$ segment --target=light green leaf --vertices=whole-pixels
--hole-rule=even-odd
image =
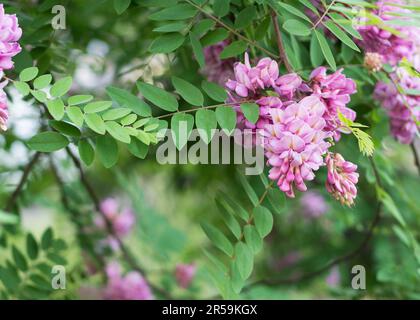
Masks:
[[[30,149],[42,152],[51,152],[59,150],[65,147],[69,144],[69,140],[62,135],[56,132],[52,132],[48,131],[49,132],[43,132],[36,135],[29,140],[27,144]]]
[[[241,174],[239,174],[239,178],[240,182],[254,207],[259,205],[259,200],[257,195],[254,190],[249,183],[245,177]]]
[[[36,67],[30,67],[25,69],[20,72],[19,77],[20,81],[27,82],[32,80],[38,75],[39,69]]]
[[[248,245],[256,255],[262,248],[263,243],[261,237],[255,227],[251,225],[246,225],[244,228],[244,237]]]
[[[35,89],[43,89],[49,85],[51,83],[52,79],[52,75],[50,74],[46,74],[41,76],[40,76],[34,80],[33,84]]]
[[[118,15],[119,15],[126,11],[130,5],[131,4],[131,0],[113,0],[113,4],[114,8]]]
[[[317,30],[314,30],[314,32],[316,36],[322,52],[327,62],[333,70],[336,70],[336,63],[332,52],[326,39],[325,40],[325,36]]]
[[[117,140],[121,141],[121,142],[129,144],[131,141],[130,135],[127,132],[121,125],[114,121],[106,121],[105,124],[106,131],[113,137]]]
[[[100,161],[104,166],[106,168],[110,168],[116,164],[118,160],[118,146],[115,140],[111,137],[107,135],[103,135],[105,136],[98,136],[96,139],[96,149],[98,157]]]
[[[137,86],[142,95],[148,100],[157,106],[164,110],[171,112],[178,110],[178,102],[175,97],[171,94],[162,89],[146,83],[138,81]]]
[[[217,121],[222,129],[224,130],[227,135],[231,135],[236,126],[236,112],[232,107],[228,107],[220,106],[222,107],[217,107],[215,111]]]
[[[259,107],[257,104],[253,103],[242,103],[240,106],[242,112],[247,120],[254,124],[258,121],[259,117]]]
[[[201,224],[201,225],[204,231],[213,244],[218,248],[229,256],[233,256],[233,250],[234,250],[232,245],[223,233],[213,226],[205,222]]]
[[[82,126],[84,121],[84,117],[82,112],[80,108],[75,106],[70,106],[72,107],[67,107],[66,110],[67,115],[71,121],[75,124],[80,127]]]
[[[253,212],[254,216],[254,220],[256,228],[261,237],[263,238],[268,235],[271,231],[273,226],[273,217],[270,211],[266,208],[264,206],[258,205],[258,206],[254,208]]]
[[[300,21],[293,19],[288,19],[290,20],[286,20],[282,27],[291,34],[293,35],[302,36],[307,36],[311,34],[311,30],[309,26]]]
[[[151,116],[151,110],[150,106],[133,94],[123,89],[115,87],[110,86],[106,88],[107,95],[120,106],[129,108],[131,110],[135,113],[141,116],[146,117]]]
[[[93,130],[95,132],[102,135],[105,134],[106,128],[105,129],[105,124],[103,120],[98,114],[94,113],[90,114],[86,114],[84,115],[84,119],[89,128]]]
[[[314,68],[321,66],[324,60],[324,56],[315,33],[313,33],[311,38],[310,45],[310,57],[311,63]]]
[[[45,103],[47,100],[47,96],[45,92],[38,90],[31,90],[31,93],[36,100],[42,103]]]
[[[0,224],[15,224],[19,223],[19,216],[15,214],[10,213],[0,210]]]
[[[323,22],[323,24],[340,40],[346,45],[352,49],[358,52],[360,52],[360,50],[357,46],[345,32],[338,27],[335,23],[330,20]]]
[[[131,112],[131,110],[127,108],[112,108],[114,109],[107,110],[102,116],[103,119],[106,120],[116,120],[124,117],[130,114]]]
[[[54,97],[60,97],[66,94],[70,89],[72,85],[72,78],[70,75],[59,80],[52,86],[50,90],[50,94]]]
[[[124,118],[120,120],[120,122],[123,126],[127,126],[133,124],[137,119],[137,115],[135,114],[130,114],[124,117]]]
[[[244,53],[247,48],[247,43],[241,40],[237,41],[235,41],[230,44],[224,48],[222,52],[220,54],[220,59],[225,59],[239,55],[243,53]]]
[[[56,120],[60,120],[63,118],[65,109],[63,101],[59,98],[56,99],[47,101],[46,105],[48,110],[52,117]]]
[[[204,102],[204,98],[200,90],[196,87],[190,83],[180,78],[174,76],[173,78],[172,76],[172,83],[177,92],[181,95],[182,98],[189,103],[195,106],[202,106]]]
[[[29,85],[25,82],[18,81],[14,81],[14,83],[13,83],[15,87],[19,92],[23,96],[27,96],[30,92],[31,90]]]
[[[215,112],[211,110],[201,109],[196,112],[196,125],[199,130],[199,133],[204,142],[208,144],[211,140],[212,139],[214,134],[217,127],[217,122]]]
[[[84,112],[88,114],[92,113],[96,113],[104,111],[108,109],[112,106],[112,101],[96,101],[94,102],[88,103],[84,108]]]
[[[216,101],[220,102],[224,102],[227,98],[227,93],[225,89],[217,84],[212,82],[210,82],[203,80],[202,85],[203,90],[204,90],[209,97]]]
[[[242,279],[246,280],[251,274],[253,269],[253,263],[254,261],[252,252],[246,244],[242,242],[238,242],[235,246],[235,262]]]
[[[168,33],[157,38],[152,42],[149,48],[149,51],[153,53],[169,53],[174,51],[180,47],[183,43],[185,39],[184,36],[179,33]]]
[[[93,100],[94,97],[91,95],[76,95],[68,98],[67,102],[69,106],[74,105],[78,105],[86,103],[92,100]]]
[[[171,129],[172,137],[176,146],[178,150],[181,150],[186,144],[192,132],[194,124],[194,118],[191,114],[185,113],[178,113],[172,116],[171,123]]]
[[[137,139],[132,139],[130,144],[127,147],[130,153],[137,157],[144,160],[148,152],[148,146]]]
[[[312,23],[312,22],[309,17],[308,17],[300,10],[291,5],[279,1],[271,0],[270,1],[270,5],[274,7],[274,9],[280,13],[281,14],[283,9],[284,10],[285,10],[292,14],[305,20],[310,23]]]

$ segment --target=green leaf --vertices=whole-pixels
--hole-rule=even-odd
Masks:
[[[263,243],[261,237],[255,227],[251,225],[246,225],[244,228],[244,237],[248,245],[256,255],[262,248]]]
[[[157,106],[164,110],[171,112],[178,110],[178,102],[174,96],[164,90],[149,84],[142,82],[138,81],[137,86],[142,95],[148,100]]]
[[[18,81],[14,81],[14,83],[13,83],[15,87],[22,96],[27,96],[30,92],[31,90],[29,85],[25,82]]]
[[[10,213],[0,210],[0,224],[17,224],[19,221],[19,216],[15,214]]]
[[[185,113],[178,113],[173,115],[171,119],[171,129],[172,137],[176,146],[179,151],[187,144],[188,139],[191,135],[194,124],[194,118],[191,114]]]
[[[50,94],[54,97],[60,97],[66,94],[70,89],[72,85],[72,78],[70,75],[59,80],[52,86],[50,90]]]
[[[353,37],[360,40],[363,40],[362,36],[360,34],[357,30],[352,27],[352,21],[346,19],[345,22],[342,22],[344,18],[343,17],[341,14],[334,12],[330,12],[328,15],[348,33]]]
[[[150,135],[145,132],[146,131],[139,130],[136,137],[143,143],[148,146],[149,144],[150,146],[151,140]]]
[[[222,129],[224,130],[227,135],[231,135],[236,127],[236,112],[232,107],[228,107],[220,106],[222,107],[217,107],[215,111],[217,121]]]
[[[25,69],[20,72],[19,77],[20,81],[27,82],[32,80],[38,75],[39,69],[36,67],[30,67]]]
[[[254,206],[258,206],[259,204],[259,200],[257,195],[245,177],[241,174],[239,174],[239,178],[240,182],[248,196]]]
[[[120,122],[123,126],[127,126],[133,124],[137,119],[137,115],[135,114],[130,114],[126,116],[120,120]]]
[[[118,15],[119,15],[126,11],[130,5],[131,4],[131,0],[113,0],[113,4],[114,8]]]
[[[270,5],[274,7],[274,8],[277,12],[281,13],[282,9],[283,9],[294,15],[303,19],[309,22],[310,23],[312,23],[310,19],[300,10],[291,5],[278,1],[270,0]]]
[[[382,189],[378,189],[378,194],[381,201],[384,205],[388,212],[392,214],[395,219],[401,224],[401,226],[405,227],[407,226],[405,220],[402,215],[400,211],[390,195],[384,190]]]
[[[230,0],[216,0],[214,1],[213,10],[214,12],[216,16],[217,16],[220,18],[224,16],[229,12],[230,6]]]
[[[195,33],[191,32],[189,34],[191,46],[192,46],[193,52],[198,63],[201,69],[205,67],[205,59],[203,51],[203,48],[198,37]]]
[[[130,144],[127,147],[130,153],[137,157],[144,160],[147,155],[148,151],[148,146],[137,139],[132,139]]]
[[[112,101],[96,101],[94,102],[88,103],[84,108],[84,112],[88,114],[92,113],[96,113],[104,111],[108,109],[112,106]]]
[[[67,107],[66,110],[67,115],[72,122],[76,125],[80,127],[83,125],[84,120],[84,116],[80,108],[79,107],[71,106],[72,107]]]
[[[155,39],[151,44],[148,50],[152,53],[169,53],[174,51],[180,47],[183,43],[185,39],[184,36],[179,33],[170,33],[161,36]]]
[[[69,136],[79,137],[81,134],[80,130],[77,127],[70,123],[64,121],[50,120],[49,123],[50,126],[61,133],[62,133]]]
[[[220,102],[224,102],[227,98],[227,93],[225,89],[217,84],[212,82],[210,82],[203,80],[202,83],[202,87],[203,89],[209,97],[216,101]]]
[[[258,121],[259,117],[259,107],[257,104],[253,103],[242,103],[240,106],[242,112],[247,120],[254,124]]]
[[[117,140],[121,141],[121,142],[129,144],[131,141],[130,135],[127,132],[121,125],[114,121],[106,121],[105,124],[106,131],[113,137]]]
[[[28,255],[31,260],[35,260],[38,256],[39,249],[38,246],[37,242],[34,237],[31,233],[28,233],[26,239],[26,250]]]
[[[333,70],[336,70],[336,63],[332,52],[327,41],[322,33],[321,34],[318,30],[314,30],[314,32],[316,36],[322,52],[327,62]]]
[[[311,37],[310,46],[310,57],[311,63],[314,68],[321,66],[324,60],[324,56],[316,36],[314,32]]]
[[[96,150],[100,161],[104,166],[106,168],[110,168],[116,164],[118,160],[118,146],[115,140],[111,137],[107,135],[103,135],[105,136],[98,136],[96,140]]]
[[[43,132],[36,135],[30,139],[27,143],[28,147],[33,150],[43,152],[51,152],[59,150],[65,147],[69,144],[69,140],[62,135],[56,132],[51,132]]]
[[[220,59],[225,59],[239,55],[243,53],[244,53],[247,48],[247,43],[241,40],[237,41],[235,41],[230,44],[224,48],[222,52],[220,54]]]
[[[201,109],[196,112],[195,118],[196,120],[196,125],[199,130],[199,134],[206,144],[210,143],[211,139],[212,139],[214,134],[217,127],[217,122],[215,113],[211,110]]]
[[[187,27],[187,25],[183,22],[175,22],[173,23],[165,24],[161,26],[154,29],[152,30],[155,32],[167,33],[170,32],[177,32],[181,31]]]
[[[77,95],[69,97],[67,101],[68,105],[78,105],[86,103],[92,100],[93,100],[94,97],[91,95]]]
[[[232,245],[223,233],[210,224],[204,222],[201,225],[208,238],[209,238],[214,245],[229,256],[233,256],[233,247]]]
[[[31,93],[36,100],[42,103],[45,103],[47,100],[47,96],[45,92],[37,90],[31,90]]]
[[[204,46],[208,46],[216,44],[224,40],[229,36],[229,32],[225,29],[223,28],[216,28],[216,29],[206,34],[201,40],[202,45]]]
[[[56,120],[60,120],[63,118],[65,109],[63,101],[59,98],[56,99],[47,101],[46,105],[48,110],[52,117]]]
[[[235,246],[235,261],[238,270],[242,279],[246,279],[251,275],[253,268],[253,256],[252,252],[246,244],[242,242],[238,242]]]
[[[241,11],[240,11],[235,20],[234,27],[237,29],[242,29],[246,27],[252,23],[256,16],[256,8],[252,5],[245,8]]]
[[[105,128],[105,124],[103,120],[98,114],[94,113],[90,114],[86,114],[84,115],[84,119],[89,128],[93,130],[95,132],[102,135],[105,134],[106,129]]]
[[[54,236],[53,235],[53,231],[51,227],[48,227],[44,232],[41,238],[41,247],[43,250],[47,250],[52,244]]]
[[[224,201],[218,198],[216,198],[216,204],[221,215],[225,223],[235,237],[239,240],[240,240],[242,234],[241,231],[241,227],[239,223],[233,214],[231,207]]]
[[[254,208],[253,212],[254,216],[254,220],[256,228],[261,237],[263,238],[268,235],[271,231],[273,226],[273,217],[270,211],[266,208],[264,206],[258,205],[258,206]]]
[[[24,272],[28,270],[28,265],[26,259],[19,249],[18,249],[14,246],[12,246],[12,253],[13,259],[17,267],[18,268],[22,271],[24,271]]]
[[[282,27],[291,34],[293,35],[302,36],[307,36],[311,34],[311,30],[309,26],[305,24],[300,21],[293,19],[288,19],[290,20],[286,20]]]
[[[131,112],[131,110],[127,108],[114,108],[105,112],[102,116],[103,119],[106,120],[115,120],[120,119],[130,114]]]
[[[270,17],[268,16],[259,23],[255,31],[255,37],[254,35],[255,40],[259,40],[257,41],[264,39],[264,38],[268,33],[269,35],[269,31],[268,31],[270,27],[271,21]]]
[[[150,106],[133,94],[125,90],[116,87],[108,86],[106,89],[108,96],[120,106],[129,108],[131,110],[135,113],[141,116],[146,117],[151,116],[151,110]]]
[[[205,34],[211,29],[215,26],[215,21],[214,21],[210,19],[203,19],[194,25],[194,26],[192,30],[194,34],[195,34],[199,37],[200,37]]]
[[[357,46],[346,33],[337,26],[333,21],[329,20],[322,23],[340,40],[346,45],[352,49],[358,52],[360,52],[360,50]]]
[[[94,149],[90,143],[87,139],[83,139],[79,141],[78,145],[78,149],[81,160],[88,166],[90,166],[92,163],[94,159],[95,153]]]
[[[189,4],[176,4],[178,5],[168,7],[150,15],[148,18],[152,20],[162,21],[163,20],[184,20],[192,17],[196,14],[197,10],[192,6]]]
[[[35,79],[33,83],[35,89],[43,89],[49,85],[51,83],[52,79],[52,75],[50,74],[45,74]]]
[[[180,78],[174,76],[173,78],[172,76],[172,83],[177,92],[181,95],[182,98],[189,103],[195,106],[202,106],[204,102],[204,98],[200,90],[196,87],[190,83]]]

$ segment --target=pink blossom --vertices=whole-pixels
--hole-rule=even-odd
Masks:
[[[390,126],[391,134],[401,143],[406,144],[410,144],[413,140],[419,128],[416,121],[420,121],[420,96],[407,94],[403,95],[399,93],[394,83],[390,82],[391,83],[378,82],[375,87],[374,96],[380,102],[382,106],[387,112],[390,119]],[[420,78],[410,76],[405,69],[398,68],[396,73],[391,75],[392,79],[401,86],[402,89],[406,92],[409,90],[420,90]]]
[[[300,203],[305,217],[310,218],[317,218],[321,216],[327,212],[329,208],[328,209],[328,205],[323,197],[320,193],[313,191],[309,191],[304,193],[300,199]]]
[[[359,175],[356,171],[358,166],[346,160],[339,154],[328,153],[326,157],[326,162],[328,174],[326,184],[326,188],[329,193],[337,200],[342,204],[350,206],[354,203],[354,199],[356,198],[357,192],[356,184],[357,184]]]
[[[324,130],[333,132],[333,136],[336,140],[340,140],[340,132],[347,132],[343,127],[341,122],[338,117],[338,112],[340,112],[348,119],[352,121],[357,117],[355,111],[345,106],[350,102],[350,95],[356,92],[356,83],[351,79],[346,77],[342,72],[343,68],[338,70],[332,74],[328,75],[325,67],[318,67],[310,74],[311,86],[314,94],[320,97],[326,107],[326,111],[323,116],[326,121],[326,126]]]
[[[303,98],[299,103],[290,104],[286,109],[271,109],[270,113],[272,117],[273,124],[266,125],[263,135],[265,152],[268,162],[273,168],[270,169],[269,178],[277,182],[279,188],[283,191],[290,197],[294,197],[293,185],[301,191],[306,191],[307,188],[304,181],[308,181],[313,180],[315,176],[313,171],[318,170],[323,164],[323,156],[330,145],[323,140],[329,136],[324,130],[326,123],[322,116],[325,111],[325,107],[318,97],[312,96]]]
[[[7,98],[6,94],[3,89],[7,84],[7,80],[6,80],[0,83],[0,130],[4,131],[8,130],[7,129],[8,111]]]
[[[278,78],[275,82],[275,87],[274,85],[275,90],[280,96],[286,100],[292,100],[293,96],[298,88],[302,85],[302,81],[301,77],[294,73],[290,73],[282,76]]]
[[[111,222],[113,229],[117,236],[124,236],[128,234],[131,230],[135,224],[135,216],[132,210],[128,208],[120,208],[120,207],[116,199],[112,198],[107,198],[101,202],[100,207],[101,211],[107,218]],[[102,217],[98,216],[94,223],[99,227],[103,229],[105,228],[105,222]]]
[[[279,259],[275,262],[275,267],[277,271],[280,271],[287,268],[295,265],[300,261],[302,260],[303,256],[301,252],[295,250],[288,253],[284,256]]]
[[[13,13],[13,15],[6,14],[3,7],[3,4],[0,4],[0,70],[9,69],[13,68],[13,63],[11,59],[22,50],[18,42],[22,34],[22,30],[19,26],[17,17]]]
[[[233,67],[235,60],[234,58],[224,59],[220,59],[220,54],[223,50],[229,43],[229,41],[225,40],[214,45],[206,47],[204,50],[205,66],[201,72],[206,76],[209,81],[215,82],[221,85],[225,84],[227,80],[233,76]]]
[[[176,267],[175,275],[177,282],[180,287],[185,288],[189,287],[189,286],[193,279],[195,275],[196,271],[196,265],[194,264],[178,264]]]
[[[399,14],[403,13],[408,14],[414,14],[410,10],[393,5],[388,1],[381,1],[376,2],[377,9],[376,9],[371,12],[377,16],[389,26],[396,30],[399,34],[392,33],[388,30],[383,29],[375,25],[365,24],[370,21],[361,21],[362,25],[357,28],[363,39],[363,40],[358,43],[368,52],[375,52],[380,54],[384,57],[384,61],[392,65],[397,65],[401,59],[405,57],[410,60],[417,50],[416,48],[420,42],[420,28],[414,26],[404,25],[406,26],[393,25],[392,20],[398,19],[396,20],[406,19],[402,16],[396,16],[391,14],[394,13]],[[405,4],[405,1],[393,0],[394,4]]]
[[[139,272],[135,271],[130,272],[123,277],[121,267],[117,262],[110,262],[106,267],[107,281],[107,285],[104,290],[103,295],[104,299],[111,300],[149,300],[153,299],[153,296],[149,286],[146,281]]]
[[[339,285],[341,278],[338,267],[336,266],[334,266],[326,278],[326,280],[325,280],[329,287],[336,287]]]

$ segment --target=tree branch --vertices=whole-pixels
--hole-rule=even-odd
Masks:
[[[276,40],[278,47],[280,57],[286,68],[289,73],[293,73],[293,69],[290,64],[287,57],[283,43],[280,29],[278,21],[278,17],[276,13],[273,9],[271,9],[271,13],[272,21],[273,23],[276,36]]]
[[[4,209],[6,212],[10,212],[13,208],[14,207],[19,196],[28,178],[30,173],[39,159],[42,153],[38,152],[37,151],[25,167],[23,171],[23,173],[19,182],[14,191],[10,196],[6,203],[6,205]]]

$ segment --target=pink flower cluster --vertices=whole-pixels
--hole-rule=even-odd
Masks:
[[[22,34],[22,30],[19,27],[16,15],[10,15],[5,13],[3,6],[3,4],[0,4],[0,73],[3,77],[3,70],[13,68],[12,58],[22,50],[18,42]],[[3,89],[7,85],[7,81],[3,81],[0,85],[0,130],[4,131],[7,130],[8,111],[6,94]]]
[[[180,287],[184,288],[188,288],[192,281],[195,275],[196,271],[196,265],[194,264],[178,264],[176,267],[175,273],[175,277],[177,282]]]
[[[133,271],[128,273],[123,277],[121,267],[117,262],[112,262],[107,265],[106,269],[107,279],[107,285],[103,292],[103,298],[109,300],[149,300],[153,299],[153,295],[147,282],[139,272]]]
[[[344,75],[341,69],[329,75],[325,67],[319,67],[311,73],[309,81],[305,82],[295,73],[280,75],[277,63],[269,58],[263,58],[254,66],[250,65],[249,57],[245,53],[245,63],[238,62],[234,66],[234,79],[227,80],[226,85],[229,94],[228,102],[234,104],[237,111],[237,117],[238,127],[251,129],[257,131],[264,148],[268,163],[271,167],[269,174],[269,178],[277,182],[278,187],[290,197],[294,197],[294,189],[301,191],[307,191],[306,181],[314,180],[315,172],[326,163],[325,158],[331,145],[328,141],[333,138],[338,141],[342,132],[347,133],[339,118],[340,113],[350,120],[355,120],[356,112],[346,106],[350,100],[350,95],[356,92],[355,82]],[[259,107],[259,117],[256,123],[249,122],[242,113],[240,109],[240,102],[253,100]],[[343,176],[330,174],[334,178],[339,178],[338,184],[343,184]],[[337,192],[330,188],[333,195],[337,198]],[[343,201],[349,205],[353,203],[349,201]]]
[[[398,5],[405,4],[405,1],[399,0],[388,1],[382,0],[375,3],[378,8],[371,12],[398,32],[398,34],[389,31],[374,25],[367,24],[366,21],[361,21],[361,25],[357,28],[363,39],[359,44],[364,48],[366,52],[373,52],[381,54],[385,62],[396,66],[402,58],[406,58],[410,61],[416,52],[417,48],[420,43],[420,28],[408,25],[401,26],[392,24],[392,20],[408,19],[399,14],[413,14],[413,12]]]
[[[394,82],[387,83],[383,82],[378,82],[375,87],[374,96],[381,104],[387,112],[390,119],[390,127],[391,133],[400,143],[407,144],[411,143],[419,129],[418,124],[420,120],[420,95],[400,94],[397,89],[395,83],[399,84],[405,92],[410,92],[407,90],[420,90],[420,78],[416,77],[410,76],[406,70],[402,68],[398,68],[396,72],[391,75]]]

